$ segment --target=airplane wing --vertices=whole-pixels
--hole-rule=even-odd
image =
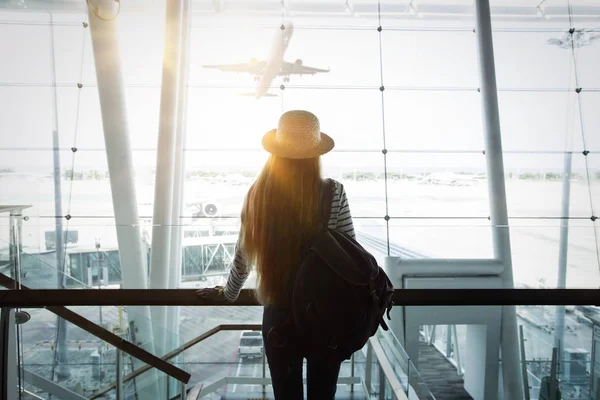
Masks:
[[[256,92],[249,92],[247,93],[239,93],[238,96],[251,97],[253,97],[257,96]],[[268,93],[261,94],[260,98],[261,97],[278,97],[278,95],[270,93],[266,92]]]
[[[207,65],[203,65],[202,68],[212,69],[216,69],[224,72],[228,72],[249,73],[253,75],[261,75],[265,67],[266,63],[265,61],[257,61],[253,62],[234,64],[227,64]]]
[[[280,75],[294,75],[292,74],[301,75],[313,75],[319,73],[326,73],[331,71],[328,69],[324,69],[307,66],[303,65],[301,60],[297,60],[296,62],[283,62]]]

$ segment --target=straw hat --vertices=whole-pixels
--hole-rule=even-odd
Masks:
[[[265,150],[274,155],[285,158],[296,159],[301,159],[314,158],[329,152],[334,146],[334,140],[329,136],[320,131],[320,124],[318,118],[313,114],[307,111],[301,110],[294,110],[283,113],[279,120],[278,128],[268,132],[263,136],[262,144]]]

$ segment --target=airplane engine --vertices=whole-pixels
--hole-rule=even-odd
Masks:
[[[219,216],[219,209],[218,205],[214,202],[210,201],[205,202],[201,202],[195,203],[190,206],[187,211],[192,214],[192,220],[194,221],[200,218],[206,217],[210,218]]]
[[[202,210],[204,214],[204,216],[209,217],[214,217],[218,216],[219,210],[219,209],[216,203],[212,202],[207,202],[202,204]]]
[[[296,71],[297,72],[301,71],[303,63],[303,60],[301,59],[296,59],[296,61],[294,63],[294,68]]]

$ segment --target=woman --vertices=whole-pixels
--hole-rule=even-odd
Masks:
[[[241,215],[242,223],[233,263],[226,286],[197,291],[201,297],[215,299],[221,297],[231,302],[235,301],[250,272],[252,266],[256,266],[257,280],[256,294],[260,303],[264,305],[263,322],[263,336],[275,397],[280,400],[303,399],[302,372],[303,355],[289,321],[287,307],[296,270],[316,233],[323,228],[322,205],[322,196],[327,187],[321,176],[319,157],[334,148],[334,141],[320,130],[319,119],[308,111],[295,110],[284,113],[280,118],[278,128],[270,131],[263,138],[262,145],[271,155],[258,178],[247,194]],[[340,363],[313,359],[307,360],[307,399],[334,399]],[[328,227],[342,232],[354,238],[353,224],[346,195],[341,183],[331,180],[334,188]]]

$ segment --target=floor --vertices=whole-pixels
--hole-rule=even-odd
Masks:
[[[419,348],[419,365],[418,369],[429,389],[434,396],[436,400],[472,400],[472,397],[464,390],[463,386],[464,382],[457,374],[456,368],[434,347],[422,342]]]
[[[273,396],[272,391],[267,391],[266,397],[261,395],[263,394],[259,392],[251,393],[245,393],[227,394],[222,396],[220,400],[250,400],[248,399],[257,400],[274,400]],[[352,393],[348,391],[338,389],[335,398],[337,400],[366,400],[368,399],[364,393],[360,390],[355,391],[357,392]]]
[[[420,343],[419,354],[419,370],[423,379],[436,400],[472,400],[472,398],[463,388],[463,380],[457,374],[456,369],[434,346],[429,346],[425,343]],[[272,390],[267,389],[266,396],[262,397],[260,392],[248,393],[229,393],[220,398],[223,400],[239,400],[243,399],[270,400],[274,399],[272,394]],[[336,395],[336,400],[360,400],[368,398],[359,389],[353,393],[346,391],[340,386]]]

